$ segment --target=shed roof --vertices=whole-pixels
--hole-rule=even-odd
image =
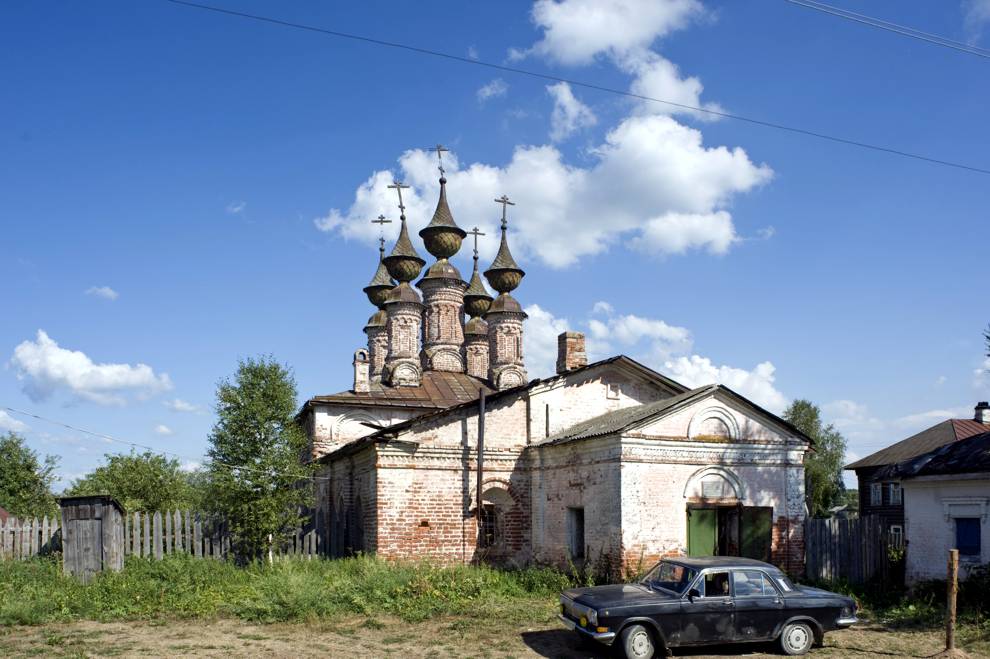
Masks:
[[[846,466],[847,470],[894,465],[925,454],[942,446],[988,431],[988,426],[971,419],[948,419]]]
[[[897,465],[898,477],[905,479],[927,476],[984,473],[990,475],[990,432],[985,432],[955,442],[951,442],[914,459]]]

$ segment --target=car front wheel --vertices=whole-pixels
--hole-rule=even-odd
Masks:
[[[814,641],[814,635],[809,625],[802,622],[795,622],[785,626],[780,636],[780,645],[783,652],[788,655],[802,655],[807,653],[810,649]]]
[[[624,655],[628,659],[651,659],[655,653],[655,647],[653,637],[649,630],[642,625],[634,624],[624,629],[621,634],[621,645]]]

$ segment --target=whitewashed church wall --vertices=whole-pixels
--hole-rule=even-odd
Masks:
[[[476,447],[478,431],[478,408],[476,404],[432,419],[425,419],[407,431],[401,434],[400,439],[434,447]],[[526,401],[523,396],[498,399],[491,402],[486,409],[485,426],[485,439],[486,447],[494,449],[520,450],[526,446]]]
[[[636,434],[655,437],[694,437],[718,435],[725,431],[730,439],[775,442],[798,441],[767,423],[752,417],[734,401],[714,393],[682,409],[660,418],[656,422],[637,430]]]
[[[324,455],[354,440],[375,432],[361,422],[367,422],[385,426],[389,426],[423,414],[424,410],[411,410],[398,408],[382,408],[335,405],[329,406],[315,406],[312,411],[311,426],[310,430],[314,458]]]
[[[659,400],[671,395],[655,383],[633,377],[617,368],[604,367],[567,376],[546,388],[537,387],[532,390],[530,413],[530,424],[533,443],[538,442],[576,424],[611,411]]]

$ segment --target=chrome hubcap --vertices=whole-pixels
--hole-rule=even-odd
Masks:
[[[648,657],[652,651],[652,645],[649,636],[646,632],[640,631],[635,634],[632,639],[632,649],[636,657]]]
[[[787,639],[789,647],[794,650],[799,650],[805,647],[809,638],[807,631],[801,627],[794,627],[788,632]]]

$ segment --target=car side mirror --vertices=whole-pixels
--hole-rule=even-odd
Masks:
[[[699,590],[695,588],[691,588],[688,592],[688,599],[693,603],[694,598],[701,597]]]

